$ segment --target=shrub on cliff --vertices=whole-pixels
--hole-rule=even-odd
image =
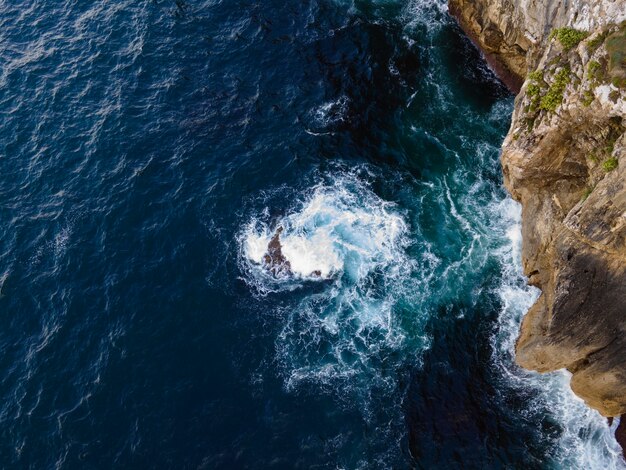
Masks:
[[[573,29],[575,28],[566,27],[564,28],[557,28],[552,31],[549,37],[552,39],[556,38],[566,50],[571,49],[580,43],[584,39],[588,36],[589,32]]]
[[[540,104],[540,108],[545,110],[554,112],[562,102],[565,89],[570,80],[570,70],[567,68],[563,68],[556,73],[554,80],[547,92],[541,99]]]

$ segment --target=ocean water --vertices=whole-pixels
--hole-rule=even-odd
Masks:
[[[502,189],[498,150],[509,124],[513,100],[448,15],[444,0],[240,2],[214,0],[54,2],[9,0],[0,4],[0,462],[1,468],[445,468],[613,469],[626,468],[608,423],[569,392],[567,373],[540,375],[516,367],[512,352],[521,317],[538,293],[525,285],[520,266],[520,208]],[[290,272],[271,273],[262,266],[265,252],[278,227]]]

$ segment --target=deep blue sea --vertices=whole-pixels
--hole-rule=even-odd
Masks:
[[[538,469],[625,468],[607,421],[571,394],[566,372],[540,376],[514,366],[513,347],[521,318],[538,293],[525,284],[520,265],[520,209],[504,191],[497,154],[509,124],[514,100],[447,14],[445,0],[342,0],[278,1],[158,0],[80,1],[0,0],[0,468],[121,468]],[[292,269],[274,275],[262,264],[269,242],[280,226],[282,250]]]

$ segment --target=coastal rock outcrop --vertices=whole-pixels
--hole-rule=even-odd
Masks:
[[[626,133],[626,4],[619,0],[580,0],[576,2],[492,0],[450,0],[450,9],[464,29],[497,64],[496,68],[511,85],[511,76],[521,88],[515,102],[511,128],[502,146],[502,163],[505,185],[515,199],[522,203],[522,263],[530,284],[541,288],[541,295],[524,318],[516,347],[516,360],[523,367],[543,372],[566,368],[573,373],[571,384],[573,391],[605,416],[618,416],[626,413]]]
[[[271,239],[268,245],[267,251],[263,258],[263,262],[265,266],[270,272],[276,276],[282,274],[287,274],[291,273],[291,265],[282,252],[282,246],[280,242],[280,236],[283,231],[283,227],[278,227],[275,233]]]

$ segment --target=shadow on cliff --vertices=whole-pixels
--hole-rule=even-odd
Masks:
[[[446,60],[445,65],[448,71],[448,77],[452,82],[452,86],[468,101],[483,109],[488,109],[496,102],[508,96],[512,96],[511,92],[507,87],[490,68],[481,53],[456,23],[450,25],[447,35],[448,41],[443,45]]]

